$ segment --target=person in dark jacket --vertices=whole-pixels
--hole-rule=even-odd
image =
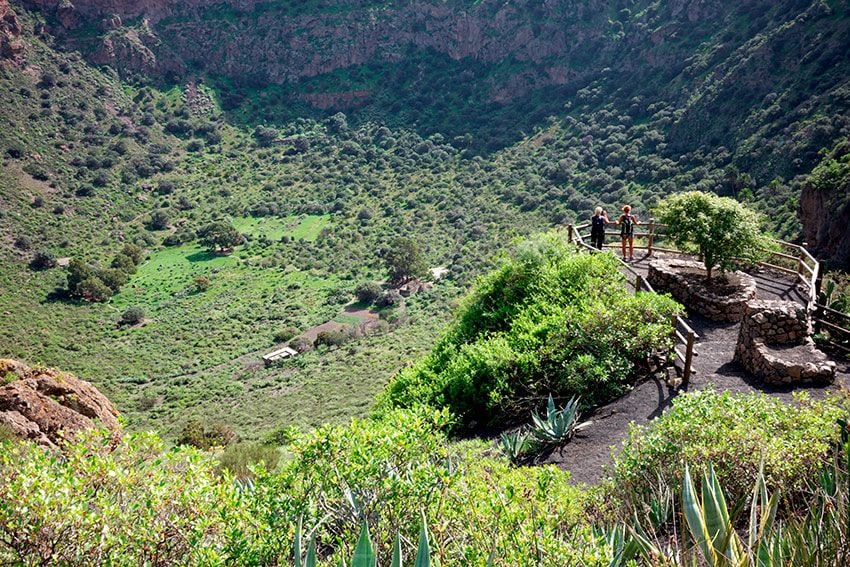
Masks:
[[[595,212],[591,219],[591,245],[602,251],[605,238],[605,225],[613,223],[608,219],[606,211],[605,211],[600,207],[596,207]]]

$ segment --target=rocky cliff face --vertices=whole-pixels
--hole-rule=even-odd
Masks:
[[[821,259],[828,259],[837,268],[850,270],[850,213],[850,183],[846,183],[832,190],[821,189],[809,184],[804,186],[800,199],[800,211],[805,241],[808,249]]]
[[[12,9],[7,0],[0,0],[0,64],[4,61],[9,62],[15,62],[19,60],[23,53],[24,47],[21,37],[21,27],[18,21],[16,13]]]
[[[95,427],[105,427],[118,437],[121,429],[117,419],[118,413],[108,399],[89,383],[69,374],[50,369],[34,369],[16,361],[0,359],[0,396],[0,423],[19,436],[51,448],[61,445],[63,439],[68,439],[83,430]]]
[[[627,42],[623,42],[622,28],[630,23],[632,9],[612,14],[611,3],[601,1],[547,0],[485,1],[475,4],[419,0],[389,3],[361,0],[326,0],[308,10],[296,3],[252,0],[188,0],[102,1],[87,0],[29,0],[54,20],[57,29],[72,37],[78,28],[100,27],[104,34],[92,45],[90,33],[81,38],[97,63],[109,63],[120,70],[179,75],[190,69],[202,69],[215,74],[281,84],[375,61],[400,62],[410,48],[433,51],[457,60],[465,60],[484,65],[514,60],[516,69],[498,82],[491,97],[502,102],[540,86],[579,83],[610,65],[667,68],[678,58],[676,45],[684,46],[680,36],[690,30],[722,24],[726,14],[718,0],[675,0],[653,9],[653,17],[666,22],[660,29],[649,29],[655,21],[636,22]],[[638,43],[648,48],[639,61],[616,55]],[[739,4],[746,6],[759,3],[751,0]]]

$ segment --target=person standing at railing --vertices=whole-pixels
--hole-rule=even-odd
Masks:
[[[596,207],[594,215],[591,218],[591,242],[592,246],[600,250],[603,249],[605,237],[605,225],[613,223],[607,218],[607,212],[602,209],[602,207]]]
[[[627,261],[627,243],[629,252],[628,261],[634,261],[634,227],[639,224],[638,220],[635,216],[631,214],[631,208],[628,204],[623,207],[623,213],[617,222],[620,227],[622,252],[623,260]]]

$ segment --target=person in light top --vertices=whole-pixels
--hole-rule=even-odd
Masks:
[[[631,214],[631,208],[628,204],[623,207],[623,213],[617,222],[620,227],[620,231],[622,251],[623,261],[634,261],[634,227],[639,224],[637,218]],[[629,255],[627,259],[627,243]]]

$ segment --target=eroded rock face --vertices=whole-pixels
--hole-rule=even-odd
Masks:
[[[0,0],[0,61],[8,61],[15,62],[19,60],[23,53],[24,49],[24,45],[21,39],[21,35],[22,31],[16,14],[9,4],[7,0]]]
[[[800,216],[802,221],[805,241],[808,249],[820,259],[829,259],[839,267],[850,269],[850,212],[850,201],[846,197],[850,189],[850,185],[846,184],[829,191],[821,190],[811,186],[804,186],[800,199]]]
[[[106,427],[118,438],[121,431],[117,411],[108,399],[89,383],[70,374],[50,369],[34,369],[14,360],[0,359],[0,390],[0,423],[19,436],[48,447],[58,447],[64,439],[73,438],[78,432],[95,427]]]
[[[252,0],[24,0],[57,23],[57,32],[100,26],[103,44],[95,49],[93,61],[124,71],[179,75],[187,69],[201,68],[220,75],[280,84],[370,62],[399,62],[410,48],[434,51],[455,60],[468,59],[484,65],[509,60],[519,61],[521,69],[492,85],[490,99],[505,103],[536,88],[583,82],[597,69],[608,66],[610,57],[622,47],[610,38],[609,4],[600,0],[573,2],[569,0],[517,1],[486,0],[465,7],[434,0],[420,0],[379,5],[372,0],[325,0],[307,11],[291,4]],[[672,23],[669,29],[655,31],[659,44],[681,32],[680,27],[719,18],[724,11],[717,0],[675,0],[659,8]],[[663,47],[649,52],[646,61],[629,64],[666,67],[681,59],[673,50]],[[337,93],[336,106],[357,105],[363,98]],[[319,108],[331,103],[316,93]]]

